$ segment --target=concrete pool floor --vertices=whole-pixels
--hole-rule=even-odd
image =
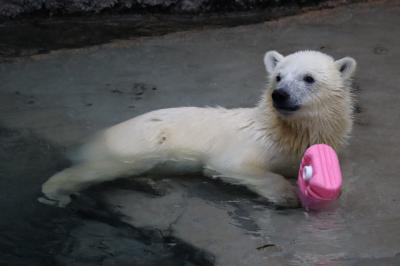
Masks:
[[[400,47],[400,4],[397,0],[376,3],[351,5],[323,11],[317,11],[264,23],[239,27],[175,33],[159,37],[142,38],[83,49],[58,51],[49,54],[17,59],[0,64],[0,140],[0,207],[0,265],[272,265],[400,265],[400,180],[398,176],[400,153],[399,122]],[[305,213],[302,209],[278,210],[259,203],[255,196],[242,189],[202,178],[166,177],[157,180],[123,181],[96,187],[80,195],[66,210],[38,204],[40,184],[53,173],[69,164],[64,155],[66,148],[80,144],[89,136],[100,129],[153,109],[188,105],[203,106],[247,107],[255,104],[265,84],[266,76],[262,62],[263,53],[271,48],[285,54],[302,49],[321,50],[337,58],[350,55],[358,61],[358,71],[355,82],[355,91],[358,104],[355,126],[350,144],[342,156],[342,167],[345,179],[344,191],[336,209],[319,213]]]

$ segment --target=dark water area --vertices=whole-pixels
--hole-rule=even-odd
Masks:
[[[0,21],[0,62],[10,60],[15,57],[45,54],[55,50],[77,48],[101,44],[116,40],[127,39],[150,36],[157,36],[175,32],[212,28],[231,27],[252,24],[302,13],[312,10],[331,8],[344,4],[342,1],[311,1],[301,5],[295,2],[291,2],[246,9],[245,8],[222,10],[197,14],[186,13],[175,14],[158,10],[147,10],[143,12],[134,14],[122,11],[111,11],[100,14],[90,13],[86,14],[49,16],[41,13],[35,13],[13,20],[6,20]],[[360,2],[354,0],[352,2]]]
[[[77,200],[67,208],[57,208],[41,204],[36,200],[40,193],[40,187],[47,177],[70,164],[64,157],[64,149],[53,145],[37,137],[31,132],[27,130],[12,130],[1,127],[0,132],[0,207],[1,211],[0,228],[0,265],[16,266],[27,265],[35,266],[76,265],[161,265],[169,266],[184,265],[212,265],[213,257],[179,240],[169,237],[165,237],[155,230],[145,229],[140,230],[120,221],[120,214],[111,211],[97,198],[95,189]]]

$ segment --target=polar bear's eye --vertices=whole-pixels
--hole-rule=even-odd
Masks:
[[[309,75],[305,75],[303,79],[305,82],[310,84],[315,82],[314,78],[313,77]]]
[[[276,77],[276,81],[279,82],[281,81],[281,76],[278,74]]]

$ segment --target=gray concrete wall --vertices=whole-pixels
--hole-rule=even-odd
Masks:
[[[249,10],[274,6],[312,5],[318,4],[324,2],[353,2],[348,0],[331,1],[325,0],[0,0],[0,17],[13,17],[40,12],[47,14],[70,14],[85,13],[89,12],[96,13],[108,10],[123,11],[136,12],[151,11],[181,13],[196,13],[218,11],[228,11]]]

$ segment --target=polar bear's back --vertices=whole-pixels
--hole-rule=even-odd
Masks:
[[[137,158],[157,157],[158,161],[162,157],[168,158],[168,160],[181,160],[182,157],[189,158],[203,159],[204,154],[209,154],[212,149],[216,153],[220,148],[232,145],[238,141],[237,137],[230,136],[229,134],[234,134],[238,125],[238,120],[242,119],[249,114],[250,109],[237,109],[229,110],[221,108],[212,108],[182,107],[180,108],[162,109],[143,114],[107,129],[97,136],[92,143],[86,149],[87,159],[96,158],[97,154],[107,155],[125,160],[134,160]]]

